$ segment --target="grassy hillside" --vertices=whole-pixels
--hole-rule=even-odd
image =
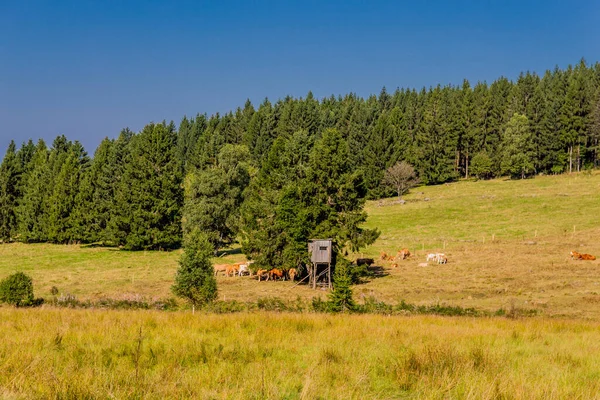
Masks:
[[[415,255],[394,268],[391,263],[379,263],[385,274],[355,287],[355,297],[373,296],[380,300],[396,302],[402,299],[420,304],[445,303],[491,310],[516,306],[536,309],[545,315],[564,315],[572,317],[600,317],[600,263],[569,260],[569,251],[574,250],[600,255],[600,174],[541,177],[520,181],[498,180],[483,182],[460,182],[441,186],[417,188],[405,197],[406,204],[399,204],[393,199],[371,202],[367,206],[369,227],[378,227],[382,233],[380,239],[361,255],[377,257],[382,250],[392,254],[407,246]],[[110,249],[69,246],[9,244],[0,246],[0,278],[20,269],[33,275],[37,296],[48,296],[53,285],[61,292],[74,294],[81,299],[140,295],[150,298],[168,297],[180,252],[127,252]],[[286,282],[260,282],[247,278],[230,278],[220,277],[220,299],[254,300],[259,297],[278,296],[284,298],[309,297],[325,294]],[[444,251],[450,259],[447,265],[418,266],[430,251]],[[216,264],[242,260],[243,255],[235,254],[215,260]]]
[[[227,315],[158,312],[49,309],[13,310],[0,309],[0,397],[9,399],[28,398],[126,398],[296,399],[336,398],[341,399],[446,398],[495,399],[501,398],[586,399],[596,398],[600,392],[600,327],[597,323],[534,319],[523,320],[428,317],[402,317],[255,313]]]

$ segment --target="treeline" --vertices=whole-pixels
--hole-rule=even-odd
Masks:
[[[267,99],[256,108],[248,100],[243,107],[223,115],[184,117],[178,127],[171,123],[148,124],[139,134],[126,129],[115,139],[104,139],[91,159],[80,144],[59,135],[49,147],[44,141],[24,143],[19,149],[12,141],[0,167],[0,239],[30,242],[100,242],[132,249],[178,247],[184,233],[200,227],[216,249],[226,245],[236,238],[242,238],[245,251],[292,265],[306,249],[305,239],[313,235],[334,237],[352,247],[360,246],[376,238],[376,232],[360,232],[364,199],[393,195],[394,189],[384,185],[384,171],[401,160],[413,165],[422,184],[435,184],[473,176],[487,178],[505,175],[523,177],[539,173],[559,173],[597,167],[600,132],[600,63],[589,66],[583,61],[575,66],[546,72],[543,76],[523,72],[515,82],[502,77],[490,84],[465,82],[460,86],[438,86],[420,90],[402,89],[362,98],[352,94],[318,100],[310,93],[304,98],[286,97],[273,104]]]

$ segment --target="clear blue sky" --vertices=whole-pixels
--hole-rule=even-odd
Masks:
[[[460,84],[462,79],[491,81],[502,75],[514,79],[520,71],[543,71],[576,63],[583,57],[590,63],[600,60],[600,4],[596,1],[348,1],[152,1],[100,0],[50,1],[0,0],[0,150],[3,155],[10,138],[19,143],[30,138],[52,140],[58,133],[82,141],[91,155],[103,136],[115,137],[123,126],[138,131],[149,121],[174,120],[177,124],[184,114],[225,112],[251,99],[255,105],[268,96],[272,101],[286,95],[305,96],[310,89],[317,97],[354,92],[363,96],[379,92],[384,85],[392,92],[396,87],[419,87],[439,84]]]

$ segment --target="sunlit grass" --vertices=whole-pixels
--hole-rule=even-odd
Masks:
[[[573,398],[594,398],[600,395],[600,325],[595,323],[537,319],[514,320],[481,318],[401,317],[301,314],[247,314],[221,315],[180,312],[75,310],[40,309],[23,310],[0,308],[0,398],[192,398],[297,399],[336,398],[342,399],[421,398],[466,398],[477,399],[522,398],[558,399]]]

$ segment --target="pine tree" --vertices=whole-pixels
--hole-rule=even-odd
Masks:
[[[217,298],[217,283],[214,274],[214,270],[211,261],[213,250],[206,235],[197,230],[193,230],[186,239],[184,251],[179,261],[179,265],[172,290],[174,294],[186,299],[194,306],[200,306],[213,301]]]
[[[9,145],[5,156],[0,167],[0,240],[5,241],[10,241],[16,233],[17,229],[17,206],[21,196],[20,192],[21,184],[22,166],[18,157],[14,141],[11,141]]]
[[[44,199],[50,186],[49,179],[49,173],[48,150],[44,141],[40,140],[37,144],[35,153],[26,172],[23,176],[23,186],[24,190],[22,198],[17,209],[18,230],[19,240],[26,242],[41,242],[47,240],[44,217],[46,211],[44,207]]]
[[[507,173],[513,177],[518,177],[522,178],[534,172],[533,155],[533,150],[531,147],[531,133],[528,120],[526,116],[521,114],[515,113],[508,123],[506,128],[504,142],[502,148],[502,164],[501,162],[502,173]]]
[[[72,221],[71,216],[75,203],[75,199],[78,192],[79,182],[79,166],[77,154],[73,151],[69,151],[67,156],[62,164],[59,172],[53,181],[52,188],[49,197],[49,206],[47,220],[47,240],[56,243],[64,243],[76,240],[71,234]]]
[[[138,135],[133,137],[130,144],[130,155],[126,160],[122,178],[118,189],[115,214],[115,242],[130,250],[145,249],[165,249],[178,247],[181,242],[181,208],[183,200],[182,181],[182,174],[176,150],[177,136],[172,126],[161,124],[148,124]]]
[[[82,166],[79,171],[79,189],[76,195],[74,209],[71,216],[71,223],[70,234],[73,240],[88,242],[107,241],[106,233],[114,199],[114,185],[112,173],[112,168],[109,176],[103,175],[103,171],[107,168],[111,158],[111,154],[114,150],[114,141],[106,138],[99,144],[90,167]]]
[[[333,289],[329,296],[328,305],[330,310],[334,312],[352,312],[355,308],[351,286],[352,282],[352,278],[350,272],[348,262],[344,260],[345,261],[338,262],[335,268],[333,279]]]

